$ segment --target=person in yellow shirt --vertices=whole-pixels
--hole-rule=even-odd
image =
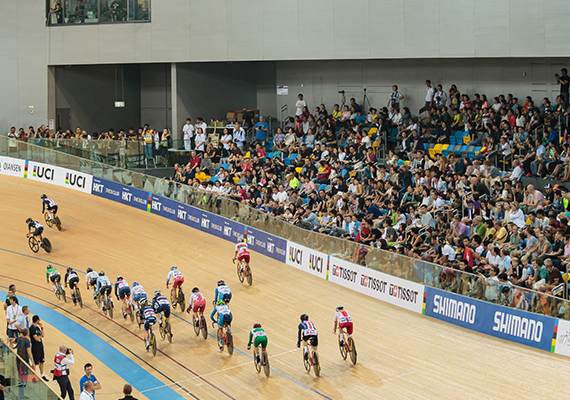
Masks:
[[[503,244],[508,238],[508,234],[507,230],[504,225],[504,222],[500,220],[496,220],[494,225],[497,232],[495,235],[495,238],[498,243]]]
[[[195,179],[197,179],[201,182],[205,181],[207,179],[207,175],[202,171],[200,167],[196,167],[196,170]]]
[[[339,120],[342,118],[342,113],[339,108],[339,105],[335,103],[334,108],[332,115],[334,119]]]

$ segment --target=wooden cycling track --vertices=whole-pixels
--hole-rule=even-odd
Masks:
[[[566,358],[463,329],[407,311],[335,285],[256,253],[252,253],[254,284],[251,288],[239,283],[232,262],[233,244],[174,222],[110,201],[64,188],[0,175],[0,189],[4,199],[0,237],[0,290],[6,290],[9,283],[16,283],[19,294],[56,310],[93,332],[184,397],[204,399],[255,399],[326,398],[335,399],[416,398],[542,398],[547,387],[549,398],[567,391],[559,382],[570,361]],[[149,294],[159,288],[163,290],[169,266],[176,263],[185,276],[185,292],[197,285],[207,298],[207,315],[211,310],[211,300],[218,279],[224,279],[234,291],[231,305],[236,350],[232,356],[219,352],[212,336],[205,340],[195,336],[188,313],[172,319],[174,337],[171,345],[158,338],[159,353],[153,357],[143,349],[142,333],[135,325],[122,319],[117,308],[112,321],[101,315],[83,289],[86,307],[82,309],[56,300],[44,281],[47,261],[57,264],[63,275],[65,266],[84,269],[105,270],[112,281],[120,273],[130,282],[139,281]],[[118,399],[124,382],[113,363],[104,366],[88,348],[83,348],[55,326],[47,326],[45,337],[48,371],[57,346],[64,342],[76,351],[78,365],[72,368],[72,381],[78,398],[78,384],[84,362],[92,362],[103,388],[96,396],[98,400]],[[46,234],[55,249],[51,254],[31,252],[24,237],[27,216],[42,220],[40,196],[45,192],[59,203],[64,229],[61,233],[46,227]],[[319,330],[322,376],[318,378],[304,371],[300,352],[295,347],[299,316],[308,313]],[[358,364],[354,366],[340,357],[335,336],[331,334],[335,306],[343,304],[355,321],[354,339],[358,350]],[[261,322],[268,333],[270,361],[273,370],[269,379],[256,372],[246,345],[249,330],[255,321]],[[144,400],[145,394],[135,390],[134,396]]]

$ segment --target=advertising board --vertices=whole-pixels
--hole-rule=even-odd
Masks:
[[[266,254],[267,240],[267,235],[266,233],[253,228],[247,227],[247,244],[250,250],[252,250],[264,255]]]
[[[26,162],[23,160],[4,156],[0,156],[0,174],[18,177],[24,177],[24,171]]]
[[[320,277],[324,280],[329,260],[329,256],[321,252],[316,251],[301,245],[288,241],[287,242],[287,250],[286,263],[291,266]]]
[[[266,255],[284,263],[286,262],[287,248],[287,241],[281,238],[268,234],[266,234],[267,238]]]
[[[151,194],[142,190],[128,186],[122,186],[121,198],[121,202],[139,209],[150,212],[150,208]]]
[[[72,170],[28,160],[26,160],[24,166],[24,178],[58,185],[86,193],[91,193],[92,189],[92,176],[87,174]]]
[[[103,179],[99,178],[93,177],[92,184],[92,189],[91,194],[108,199],[120,202],[121,200],[122,185],[118,183]]]
[[[151,213],[159,215],[172,220],[177,220],[177,203],[170,199],[160,196],[155,195],[151,195],[151,199],[150,206]]]

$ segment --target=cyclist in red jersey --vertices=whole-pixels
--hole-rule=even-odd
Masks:
[[[344,306],[337,306],[334,318],[334,323],[333,334],[336,334],[337,325],[341,334],[346,330],[348,337],[351,337],[353,332],[353,323],[351,318],[348,312],[344,310]]]

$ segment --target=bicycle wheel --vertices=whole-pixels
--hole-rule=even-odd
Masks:
[[[244,275],[240,264],[238,263],[237,267],[237,271],[238,277],[241,283],[243,283],[244,279]]]
[[[346,344],[345,346],[343,339],[342,341],[343,336],[342,334],[338,336],[338,343],[341,356],[344,359],[342,360],[346,360],[347,356],[347,351]]]
[[[202,334],[204,339],[207,339],[208,335],[208,333],[206,321],[204,317],[202,315]]]
[[[59,287],[57,287],[55,293],[56,298],[59,300],[61,300],[61,293],[59,289]]]
[[[316,376],[319,377],[320,375],[321,370],[319,360],[317,354],[313,352],[314,367],[314,371]]]
[[[172,333],[170,325],[167,321],[166,323],[166,328],[167,336],[169,343],[172,343]]]
[[[100,308],[102,306],[100,300],[99,295],[96,295],[94,299],[96,304],[97,308]]]
[[[31,250],[35,253],[37,253],[39,250],[39,244],[36,239],[32,236],[31,235],[28,239],[28,243]]]
[[[159,325],[159,332],[162,339],[163,340],[165,339],[166,335],[166,333],[165,326],[161,325]]]
[[[176,299],[173,295],[171,291],[171,296],[170,301],[173,309],[176,309],[177,304]]]
[[[109,315],[110,318],[113,319],[113,304],[111,300],[109,299],[107,299],[107,300]]]
[[[79,288],[77,286],[76,288],[76,292],[75,294],[76,300],[79,304],[81,309],[82,307],[83,309],[83,304],[82,299]]]
[[[220,352],[223,352],[224,347],[223,346],[221,347],[219,346],[220,342],[219,330],[218,329],[216,330],[217,344],[219,348]]]
[[[141,329],[142,323],[140,316],[140,314],[137,310],[136,313],[136,321],[139,328],[140,329]]]
[[[59,287],[59,291],[60,289],[61,296],[66,304],[67,300],[64,289],[63,288],[60,283]]]
[[[183,292],[179,287],[178,302],[180,306],[180,310],[183,314],[185,310],[185,297]]]
[[[228,331],[226,334],[226,343],[228,354],[231,356],[233,353],[234,348],[233,345],[233,338],[232,333]]]
[[[129,304],[128,310],[130,317],[131,322],[132,324],[135,320],[135,315],[134,308],[132,304]]]
[[[54,224],[54,220],[49,217],[49,213],[45,212],[47,213],[44,213],[44,218],[47,225],[51,228],[53,225]]]
[[[352,338],[349,338],[348,340],[350,351],[350,357],[353,364],[354,366],[357,362],[357,353],[356,348],[354,342]]]
[[[59,217],[56,216],[54,219],[55,224],[59,232],[60,231],[62,230],[62,224],[59,218]]]
[[[253,355],[253,359],[254,363],[257,373],[259,373],[261,372],[262,362],[264,361],[260,360],[258,363],[257,357],[255,354],[255,349],[254,347]],[[257,349],[260,351],[261,351],[261,349]],[[262,357],[261,355],[260,357]]]
[[[264,367],[264,371],[267,378],[268,377],[270,376],[270,370],[269,359],[267,353],[267,352],[262,350],[262,362]]]
[[[248,284],[251,286],[253,281],[251,269],[250,269],[249,265],[246,265],[247,279]]]
[[[43,248],[46,252],[47,253],[51,253],[52,249],[52,246],[50,242],[47,238],[43,238]]]
[[[311,364],[310,360],[308,356],[305,359],[304,349],[303,351],[303,360],[304,366],[307,372],[308,373],[309,373],[311,368]]]
[[[155,356],[157,351],[157,348],[156,337],[153,331],[152,330],[151,337],[151,345],[153,356]]]
[[[194,319],[193,324],[194,331],[197,337],[200,333],[200,320],[198,318],[200,317],[198,317]]]

